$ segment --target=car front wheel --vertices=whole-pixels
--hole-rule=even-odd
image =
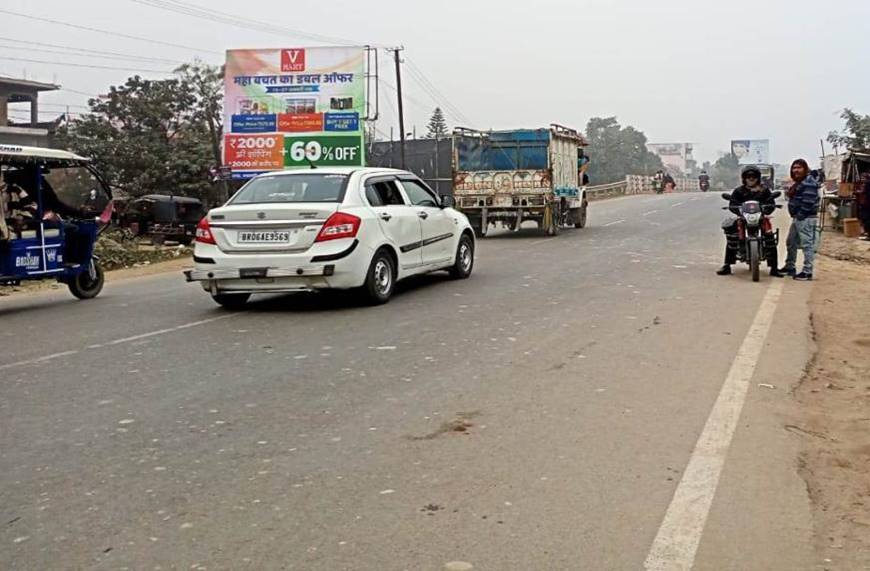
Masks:
[[[365,301],[372,305],[378,305],[387,303],[392,295],[395,288],[396,270],[392,257],[384,250],[378,250],[373,258],[367,273],[365,282],[361,289]]]

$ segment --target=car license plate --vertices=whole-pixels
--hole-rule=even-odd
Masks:
[[[240,231],[238,234],[238,243],[286,243],[290,241],[290,232],[286,231]]]

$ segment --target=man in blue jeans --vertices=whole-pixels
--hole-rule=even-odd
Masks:
[[[796,159],[791,166],[791,177],[795,184],[787,191],[788,201],[788,209],[792,219],[787,239],[787,256],[785,265],[779,272],[793,276],[795,280],[804,281],[811,281],[813,277],[813,266],[816,245],[819,203],[819,182],[811,175],[807,162],[803,159]],[[797,248],[802,249],[804,256],[803,271],[796,273]]]

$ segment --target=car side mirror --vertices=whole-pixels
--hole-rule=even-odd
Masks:
[[[456,204],[456,200],[454,196],[450,195],[440,195],[441,208],[455,208]]]
[[[723,199],[731,201],[731,193],[722,193],[721,196]]]

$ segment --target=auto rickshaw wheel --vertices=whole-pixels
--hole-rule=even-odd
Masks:
[[[91,272],[87,270],[80,273],[67,283],[70,291],[76,298],[84,300],[94,298],[100,293],[103,288],[105,279],[104,272],[99,263],[93,260],[93,278]]]

